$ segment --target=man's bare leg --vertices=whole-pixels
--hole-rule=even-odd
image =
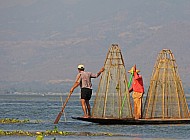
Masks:
[[[88,117],[91,117],[91,109],[90,105],[89,100],[85,100],[86,105],[88,112]]]
[[[81,103],[84,114],[83,118],[84,116],[85,118],[88,117],[88,116],[86,108],[86,104],[85,99],[81,99]]]

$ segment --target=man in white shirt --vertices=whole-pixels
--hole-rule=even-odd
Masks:
[[[85,69],[84,65],[80,64],[79,66],[78,64],[78,69],[79,73],[77,74],[75,82],[73,86],[71,87],[70,92],[71,94],[74,90],[74,89],[80,85],[81,91],[81,103],[84,114],[83,118],[87,118],[91,116],[91,109],[89,101],[91,99],[92,91],[92,87],[91,78],[96,78],[104,71],[104,67],[103,66],[97,74],[91,73],[93,72],[87,72],[83,70]]]

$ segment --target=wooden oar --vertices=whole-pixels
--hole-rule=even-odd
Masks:
[[[66,100],[65,101],[65,102],[62,107],[62,109],[58,115],[57,116],[54,122],[54,124],[57,124],[59,121],[64,111],[66,105],[72,93],[73,92],[70,92]]]
[[[63,113],[65,121],[66,123],[66,118],[65,111],[63,111]],[[62,105],[62,107],[64,103],[63,102],[62,96],[60,96]]]

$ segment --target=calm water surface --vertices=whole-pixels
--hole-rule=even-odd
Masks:
[[[155,140],[160,139],[164,140],[175,139],[190,139],[190,124],[184,125],[124,125],[100,125],[81,121],[73,120],[70,116],[81,116],[83,115],[81,107],[79,100],[79,94],[73,94],[70,99],[65,109],[65,114],[63,114],[61,120],[57,126],[60,131],[83,132],[87,132],[100,133],[105,132],[124,135],[125,136],[111,136],[113,137],[105,136],[90,137],[84,136],[72,136],[60,137],[56,136],[56,140],[68,139],[73,140],[79,139],[88,140],[96,140],[100,139],[105,140],[138,140],[153,139]],[[62,104],[61,101],[61,96],[64,102],[68,94],[63,95],[53,94],[49,95],[35,94],[31,94],[26,95],[20,94],[15,94],[11,95],[0,95],[0,118],[17,118],[21,120],[28,119],[30,120],[30,123],[22,124],[0,124],[0,130],[14,130],[37,131],[41,131],[50,130],[54,129],[55,125],[53,123],[58,113],[60,112]],[[0,140],[35,140],[35,137],[11,137],[5,136],[7,137],[0,137]],[[51,140],[55,137],[51,136],[49,137],[45,137],[44,140]],[[187,101],[190,106],[190,99],[188,96]],[[94,97],[93,96],[91,103],[93,106],[93,101]]]

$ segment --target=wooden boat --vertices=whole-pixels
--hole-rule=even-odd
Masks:
[[[115,124],[122,125],[154,125],[171,124],[190,124],[190,120],[189,118],[185,119],[137,119],[139,120],[131,119],[122,119],[106,118],[90,118],[76,117],[72,117],[72,119],[76,119],[77,120],[89,122],[105,125],[117,125]]]

